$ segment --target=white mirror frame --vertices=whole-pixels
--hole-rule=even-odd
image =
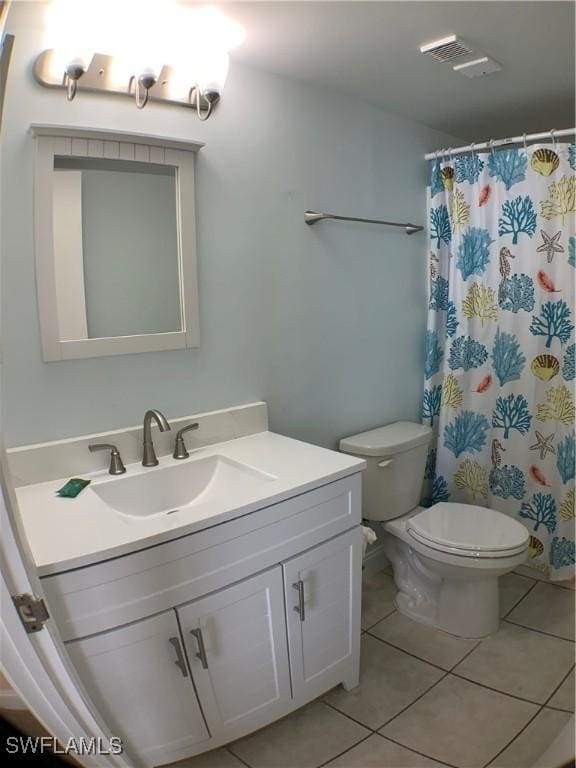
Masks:
[[[203,143],[105,130],[34,124],[30,127],[36,142],[34,190],[34,228],[37,294],[43,359],[48,362],[104,356],[199,347],[200,342],[196,245],[194,178],[194,156]],[[114,337],[65,340],[61,338],[58,307],[54,244],[53,183],[55,156],[64,156],[129,160],[167,165],[176,168],[176,192],[182,325],[180,331]]]

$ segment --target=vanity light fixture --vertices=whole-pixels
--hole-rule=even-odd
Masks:
[[[135,102],[138,109],[143,109],[148,102],[149,94],[150,89],[157,83],[157,76],[152,70],[148,70],[137,76],[133,75],[130,77],[128,89],[130,92],[134,83],[135,95]]]
[[[199,86],[197,84],[191,88],[189,94],[189,102],[191,106],[195,106],[196,108],[197,117],[202,121],[206,120],[210,117],[213,108],[220,99],[220,95],[218,91],[214,90],[203,93],[199,90]],[[205,111],[203,111],[203,100],[205,104]]]
[[[71,0],[52,0],[47,11],[45,40],[48,47],[37,58],[34,69],[35,77],[41,85],[52,88],[65,88],[68,101],[74,100],[78,91],[97,92],[133,97],[138,109],[142,109],[151,101],[167,102],[194,109],[200,121],[208,119],[220,98],[228,70],[228,51],[242,43],[245,36],[243,27],[216,8],[192,6],[173,0],[164,0],[161,13],[142,7],[152,0],[123,0],[117,5],[110,0],[87,1],[81,16],[72,11]]]

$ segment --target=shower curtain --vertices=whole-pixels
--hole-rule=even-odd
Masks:
[[[574,578],[575,372],[574,316],[576,179],[576,145],[557,143],[466,154],[432,160],[428,191],[429,231],[429,298],[422,419],[433,427],[434,439],[426,467],[425,502],[459,501],[496,509],[513,517],[526,526],[530,535],[529,564],[554,581]]]

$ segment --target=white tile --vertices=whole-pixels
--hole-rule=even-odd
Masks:
[[[480,768],[496,756],[520,731],[538,711],[537,706],[476,685],[470,682],[448,675],[408,709],[381,730],[382,734],[406,746],[439,761],[463,768]]]
[[[162,765],[162,768],[244,768],[243,763],[224,748],[220,748],[203,754],[167,765]]]
[[[378,734],[374,734],[327,765],[331,768],[381,768],[385,766],[391,768],[442,768],[442,764],[411,751],[386,739]]]
[[[576,685],[574,668],[551,698],[547,703],[547,706],[571,712],[575,712],[575,695]]]
[[[253,768],[316,768],[354,745],[369,735],[369,731],[320,701],[316,701],[257,732],[229,745],[230,751]]]
[[[507,620],[515,623],[570,640],[574,640],[575,600],[575,595],[573,591],[542,582],[538,582],[530,592],[508,616]]]
[[[571,642],[539,633],[526,628],[502,622],[500,630],[494,635],[485,639],[474,651],[455,668],[454,672],[466,678],[500,691],[543,704],[562,681],[574,663],[574,646]]]
[[[500,606],[500,616],[503,617],[522,599],[535,583],[535,579],[530,579],[515,573],[510,573],[499,578]]]
[[[398,590],[390,573],[380,571],[372,574],[365,574],[363,578],[362,597],[362,628],[366,629],[372,626],[391,613],[395,610],[395,606],[394,599]]]
[[[570,719],[570,714],[547,709],[543,709],[514,740],[505,750],[490,763],[490,768],[525,768],[534,764],[538,757],[542,755],[551,744]]]
[[[344,713],[373,729],[377,729],[407,706],[434,684],[444,675],[442,671],[366,634],[362,636],[360,685],[349,693],[340,687],[332,690],[324,699]]]
[[[455,666],[459,661],[477,645],[478,641],[459,638],[447,634],[441,631],[418,623],[396,611],[370,629],[370,633],[382,639],[398,648],[414,655],[424,660],[448,670]]]
[[[535,568],[530,567],[527,565],[523,565],[515,569],[514,573],[539,581],[550,583],[547,574]],[[566,581],[553,582],[555,586],[561,586],[561,587],[574,590],[575,586],[574,581]]]

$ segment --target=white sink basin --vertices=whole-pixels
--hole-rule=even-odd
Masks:
[[[197,504],[237,497],[255,490],[276,477],[220,455],[213,456],[142,472],[136,475],[126,475],[115,479],[92,484],[90,488],[99,498],[118,513],[132,517],[146,517],[169,514]]]

